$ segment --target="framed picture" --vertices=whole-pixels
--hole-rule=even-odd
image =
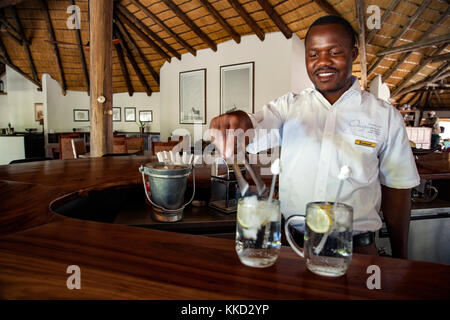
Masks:
[[[73,111],[74,121],[77,122],[88,122],[90,121],[89,116],[89,109],[74,109]]]
[[[35,121],[40,121],[44,119],[43,110],[43,103],[35,103],[34,106],[35,117]]]
[[[220,96],[221,114],[237,110],[241,110],[250,113],[254,113],[254,62],[249,62],[247,63],[237,64],[222,66],[220,68]]]
[[[124,110],[124,114],[125,122],[136,122],[136,108],[134,107],[125,107]]]
[[[188,71],[179,73],[179,101],[180,109],[179,124],[206,124],[206,69],[200,69],[198,70]]]
[[[120,122],[121,120],[121,108],[119,107],[113,107],[113,122]]]
[[[144,122],[152,122],[152,111],[150,110],[141,110],[143,111],[139,111],[139,121]]]

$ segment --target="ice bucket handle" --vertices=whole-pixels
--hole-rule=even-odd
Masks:
[[[182,209],[183,209],[193,201],[195,194],[195,169],[194,165],[192,165],[193,183],[193,191],[191,199],[185,204],[180,208],[176,209],[167,209],[154,203],[148,193],[147,190],[145,179],[145,170],[143,165],[141,165],[139,169],[142,175],[142,179],[145,193],[148,200],[152,205],[166,212],[179,212],[181,208]]]

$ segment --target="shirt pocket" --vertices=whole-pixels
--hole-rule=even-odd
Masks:
[[[369,139],[351,134],[342,134],[338,153],[339,153],[338,159],[339,157],[340,166],[344,165],[348,165],[352,170],[351,180],[360,184],[369,184],[378,179],[379,169],[379,165],[378,152],[381,146],[381,142],[374,140],[369,140]]]

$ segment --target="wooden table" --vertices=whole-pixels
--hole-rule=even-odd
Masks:
[[[306,269],[305,264],[289,247],[283,247],[276,265],[266,269],[254,269],[242,265],[237,258],[232,240],[223,239],[72,219],[55,214],[48,207],[56,198],[69,194],[75,196],[90,191],[140,184],[139,165],[148,162],[149,158],[134,156],[51,161],[0,166],[0,299],[27,299],[434,299],[450,299],[450,266],[430,263],[355,254],[347,274],[343,277],[335,279],[324,278],[313,274]],[[68,275],[65,271],[69,265],[78,265],[81,270],[81,290],[68,290],[66,286]],[[365,284],[370,275],[366,271],[371,264],[381,267],[381,290],[369,290]]]

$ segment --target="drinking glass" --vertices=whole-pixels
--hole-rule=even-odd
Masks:
[[[306,259],[306,265],[308,269],[314,273],[324,276],[333,277],[338,277],[345,274],[351,261],[352,253],[353,209],[352,207],[342,203],[337,203],[335,208],[333,202],[313,202],[307,204],[306,212],[306,216],[294,215],[290,216],[286,221],[285,226],[285,231],[286,237],[290,245],[297,254]],[[296,227],[304,226],[304,243],[302,248],[294,241],[293,236],[290,230],[291,225]]]
[[[259,199],[255,196],[241,198],[238,202],[237,213],[236,240],[236,251],[240,260],[244,265],[261,268],[268,267],[274,264],[279,254],[281,243],[281,221],[280,204],[278,200],[274,199],[270,202],[266,199]]]

